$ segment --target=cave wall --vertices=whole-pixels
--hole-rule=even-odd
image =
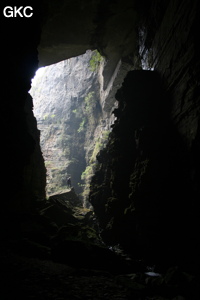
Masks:
[[[2,208],[1,207],[2,218],[8,220],[7,213],[30,209],[32,198],[45,197],[45,171],[38,143],[39,137],[39,132],[37,131],[36,122],[32,112],[32,107],[31,100],[27,98],[30,87],[31,78],[33,77],[38,65],[37,50],[37,46],[39,42],[41,27],[43,8],[41,4],[35,4],[34,8],[35,12],[32,18],[6,18],[1,14],[1,46],[2,86],[2,102],[1,107],[3,128],[2,129],[2,184],[4,197],[1,202]],[[1,12],[6,5],[9,4],[5,1],[1,1]],[[25,6],[29,4],[25,1],[20,1],[21,5]],[[10,5],[15,5],[11,0]]]
[[[184,262],[197,263],[198,257],[198,231],[199,215],[197,209],[200,189],[196,187],[199,180],[199,160],[197,156],[199,152],[199,81],[198,34],[199,22],[198,18],[199,4],[195,1],[153,1],[147,10],[143,10],[138,26],[138,51],[134,58],[135,71],[131,71],[125,79],[122,88],[116,93],[116,98],[119,102],[119,108],[113,112],[117,118],[107,146],[98,156],[99,166],[91,184],[90,200],[99,219],[102,235],[106,242],[114,244],[120,244],[132,254],[161,263]]]
[[[38,66],[38,57],[42,66],[75,55],[82,54],[88,47],[92,49],[96,48],[107,56],[108,62],[104,72],[104,89],[108,84],[120,58],[136,70],[148,70],[129,74],[121,90],[117,95],[119,109],[114,111],[117,118],[108,146],[99,156],[99,169],[93,181],[91,200],[101,225],[105,239],[112,239],[113,243],[121,243],[131,251],[135,251],[136,241],[140,250],[157,254],[161,253],[165,256],[177,246],[176,257],[180,252],[182,257],[188,257],[187,250],[196,260],[196,253],[198,215],[197,204],[199,197],[199,71],[198,20],[199,6],[198,1],[163,1],[157,0],[149,2],[147,7],[146,1],[118,1],[91,1],[87,2],[77,1],[62,1],[58,3],[51,1],[41,1],[39,5],[34,3],[34,14],[32,18],[1,18],[2,34],[1,38],[3,74],[2,91],[2,150],[3,154],[2,185],[6,193],[2,200],[2,216],[7,211],[30,209],[31,196],[35,190],[40,190],[40,194],[44,197],[45,170],[38,145],[39,136],[31,109],[31,100],[27,98],[30,82]],[[138,80],[137,93],[131,88]],[[132,97],[136,99],[136,111],[132,111],[134,104]],[[161,239],[162,251],[158,252],[158,243]],[[1,10],[7,5],[6,1],[1,1]],[[149,75],[149,71],[154,69],[157,75]],[[27,1],[20,1],[20,5],[28,5]],[[33,184],[35,177],[42,179]],[[78,26],[79,18],[84,26]],[[66,14],[71,17],[66,19]]]
[[[64,59],[83,54],[87,49],[98,49],[108,60],[104,72],[104,88],[106,88],[120,59],[132,55],[136,45],[136,33],[135,28],[137,20],[137,8],[136,1],[128,0],[107,1],[89,0],[87,1],[77,0],[60,1],[59,5],[53,1],[48,1],[48,17],[43,27],[42,31],[40,44],[38,48],[38,54],[40,66],[46,65],[57,62]]]

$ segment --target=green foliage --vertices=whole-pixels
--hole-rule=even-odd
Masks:
[[[105,145],[108,139],[108,138],[110,131],[103,131],[102,136],[102,138],[98,138],[98,139],[95,143],[94,149],[90,159],[90,163],[92,163],[96,161],[96,157],[100,150],[103,149],[103,148]]]
[[[108,137],[110,133],[110,131],[108,130],[104,131],[103,132],[102,137],[104,141],[107,141]]]
[[[79,133],[84,131],[85,130],[85,126],[86,120],[84,117],[83,120],[81,122],[77,131]]]
[[[82,194],[85,203],[90,191],[90,184],[92,176],[93,176],[96,169],[97,163],[96,157],[100,150],[104,148],[104,147],[107,142],[110,131],[107,130],[102,132],[102,136],[100,139],[100,137],[94,142],[94,146],[92,154],[88,165],[83,173],[82,172],[81,178],[84,182],[84,190]]]
[[[92,155],[90,159],[90,163],[94,163],[92,162],[96,161],[96,157],[98,153],[101,149],[103,144],[102,143],[98,141],[98,142],[95,143],[95,145]]]
[[[86,200],[90,192],[90,185],[88,184],[84,186],[84,189],[81,195],[82,195],[83,199]]]
[[[86,200],[89,194],[90,190],[90,183],[91,179],[94,174],[95,169],[96,167],[96,163],[94,163],[89,165],[88,165],[83,173],[82,172],[81,179],[84,180],[85,184],[83,185],[84,189],[82,195],[83,198],[86,205]]]
[[[84,98],[85,108],[85,112],[87,115],[91,114],[94,110],[96,106],[96,99],[94,97],[94,92],[89,92],[87,96]]]
[[[74,117],[78,119],[83,117],[83,107],[79,106],[77,107],[76,108],[72,110],[72,112],[74,115]]]
[[[46,168],[50,168],[52,165],[52,161],[45,160],[45,166]]]
[[[96,115],[95,111],[97,104],[97,100],[94,94],[94,92],[89,92],[88,95],[85,96],[84,101],[84,105],[83,112],[85,116],[87,119],[88,124],[91,129],[93,128],[93,127],[96,123]]]
[[[56,117],[56,115],[55,114],[49,115],[51,114],[47,113],[43,116],[43,120],[44,124],[52,124],[57,122]]]
[[[49,115],[49,113],[48,113],[44,115],[43,118],[44,121],[48,119]]]
[[[96,50],[95,50],[89,62],[90,68],[91,71],[93,72],[97,71],[100,63],[103,59],[103,58],[100,53]]]
[[[88,165],[90,166],[87,166],[84,172],[82,173],[81,178],[82,180],[86,180],[93,175],[93,170],[92,165]]]
[[[81,122],[77,131],[80,133],[85,131],[85,126],[87,122],[90,125],[94,125],[95,123],[94,111],[96,107],[97,102],[95,97],[94,96],[94,92],[89,92],[85,97],[84,99],[82,111],[82,116],[84,116]],[[72,111],[75,115],[77,117],[81,115],[80,113],[81,112],[76,109]]]

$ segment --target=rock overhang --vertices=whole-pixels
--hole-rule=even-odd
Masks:
[[[107,64],[104,71],[105,83],[108,82],[114,71],[119,60],[133,54],[136,46],[136,25],[138,17],[135,6],[135,1],[130,0],[124,1],[119,0],[117,1],[94,1],[90,0],[86,2],[80,0],[74,1],[64,1],[54,4],[52,0],[48,5],[46,19],[42,29],[40,43],[38,47],[38,52],[39,66],[46,66],[60,61],[65,59],[83,54],[89,49],[93,50],[96,49],[107,59]]]

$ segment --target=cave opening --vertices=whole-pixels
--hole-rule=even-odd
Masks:
[[[101,56],[97,50],[92,51],[88,50],[85,54],[65,60],[49,66],[39,68],[32,80],[32,86],[29,92],[33,99],[33,109],[37,122],[37,126],[40,132],[40,143],[43,156],[45,162],[47,183],[46,188],[47,197],[69,191],[73,188],[82,201],[85,208],[91,206],[88,201],[89,189],[91,179],[95,171],[97,162],[96,157],[98,153],[106,144],[111,127],[112,121],[112,115],[108,119],[108,113],[104,111],[103,107],[104,95],[103,87],[102,70],[106,60]],[[69,177],[71,182],[68,182]]]
[[[199,232],[200,166],[199,153],[200,149],[199,46],[199,0],[149,1],[148,7],[144,0],[88,1],[41,1],[39,6],[33,3],[33,18],[4,18],[1,37],[3,70],[2,121],[2,144],[4,168],[2,172],[4,193],[1,203],[1,259],[2,285],[1,294],[7,299],[22,297],[28,299],[137,299],[199,300],[199,279],[200,253]],[[108,87],[110,75],[120,65],[119,58],[136,70],[154,68],[164,83],[166,93],[159,95],[157,79],[154,84],[151,100],[134,111],[132,80],[136,73],[129,74],[129,84],[118,96],[120,104],[115,111],[116,120],[105,149],[99,155],[100,167],[93,180],[91,199],[95,213],[67,205],[57,198],[46,199],[44,189],[45,170],[38,143],[39,135],[32,111],[32,104],[27,94],[31,79],[39,61],[42,66],[83,53],[88,49],[97,48],[108,57],[107,67],[111,66],[103,86]],[[76,116],[77,125],[75,133],[78,140],[93,137],[91,132],[84,133],[88,119],[79,117],[79,108],[86,110],[87,106],[72,107],[72,116]],[[102,95],[103,118],[98,119],[101,125],[110,127],[110,107],[114,108],[113,101],[107,101]],[[119,243],[130,252],[132,260],[116,258],[114,249]],[[147,77],[147,87],[142,80],[138,94],[149,94],[152,85]],[[88,154],[87,159],[94,157],[99,145],[93,149],[83,144],[81,151]],[[54,110],[45,117],[46,127],[53,127],[54,114]],[[85,158],[83,177],[90,179],[90,172],[93,167],[93,159],[89,169]],[[87,96],[89,102],[94,96],[89,89]],[[72,176],[72,186],[76,176],[68,169],[68,174]],[[106,245],[101,243],[98,228]],[[145,271],[147,266],[151,266],[149,274]],[[152,272],[161,276],[149,277]],[[81,148],[77,142],[73,148]]]

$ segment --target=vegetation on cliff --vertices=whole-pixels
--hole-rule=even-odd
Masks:
[[[82,195],[85,204],[89,191],[89,185],[91,177],[94,173],[97,153],[105,144],[108,130],[102,126],[103,112],[100,99],[100,87],[98,70],[103,60],[103,58],[96,49],[95,51],[87,51],[84,55],[70,59],[48,67],[44,68],[39,77],[34,79],[34,83],[31,90],[34,101],[34,110],[37,120],[39,129],[41,133],[41,145],[47,171],[47,195],[67,189],[67,177],[70,175],[72,179],[72,184],[78,194]]]
[[[93,54],[89,62],[90,68],[90,70],[94,72],[98,70],[100,63],[103,59],[103,58],[100,53],[96,50],[92,52],[94,53]]]

